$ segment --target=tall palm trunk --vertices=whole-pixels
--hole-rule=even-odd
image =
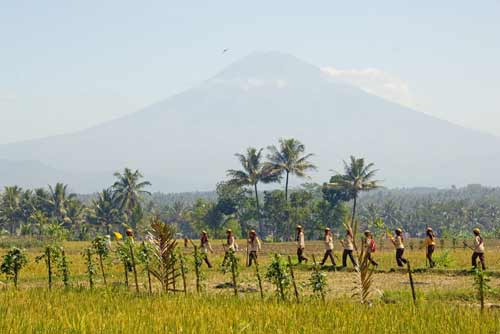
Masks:
[[[357,206],[357,194],[354,195],[353,203],[352,216],[351,221],[351,225],[353,241],[354,248],[356,251],[357,253],[358,249],[357,244],[356,245],[357,226],[355,218]]]
[[[257,216],[258,220],[259,228],[259,233],[262,234],[263,230],[262,217],[261,217],[259,201],[257,185],[257,183],[254,183],[254,188],[256,203]]]
[[[352,219],[351,223],[351,227],[353,227],[354,226],[356,210],[357,208],[357,195],[355,195],[353,200],[354,202],[353,201],[352,215],[351,219]]]
[[[289,177],[289,173],[290,173],[287,169],[286,173],[286,177],[285,190],[285,202],[287,201],[288,197],[288,193]]]

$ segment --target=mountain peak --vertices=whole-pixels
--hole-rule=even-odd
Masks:
[[[228,66],[228,67],[215,76],[215,79],[226,79],[224,80],[253,78],[266,79],[294,79],[305,80],[313,78],[317,78],[321,76],[321,72],[319,68],[299,59],[292,55],[276,51],[268,51],[264,52],[254,52]]]

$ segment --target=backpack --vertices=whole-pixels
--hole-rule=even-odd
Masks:
[[[369,248],[370,246],[370,252],[372,253],[376,252],[376,244],[374,239],[373,238],[370,242]]]

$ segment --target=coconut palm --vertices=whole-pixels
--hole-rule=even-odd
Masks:
[[[242,168],[241,170],[235,170],[231,169],[227,171],[227,176],[230,178],[229,183],[239,186],[248,186],[253,187],[255,197],[257,214],[259,219],[259,228],[260,232],[264,231],[260,215],[260,211],[258,191],[258,182],[267,183],[275,182],[279,180],[279,174],[273,173],[261,162],[263,149],[258,150],[250,146],[247,150],[246,154],[235,154],[241,164]]]
[[[300,178],[304,178],[307,177],[306,171],[316,170],[316,166],[308,160],[314,155],[310,154],[303,155],[305,151],[305,147],[299,140],[293,138],[289,139],[279,139],[279,149],[275,146],[269,146],[268,149],[270,152],[267,157],[268,161],[266,164],[266,168],[270,168],[272,172],[280,175],[285,174],[285,200],[288,200],[288,193],[289,179],[290,175],[294,175]]]
[[[1,198],[0,207],[0,222],[9,226],[10,234],[14,234],[17,226],[22,216],[21,203],[21,199],[23,191],[21,187],[15,186],[10,187],[5,187],[4,192]]]
[[[47,203],[49,210],[51,216],[55,217],[60,224],[69,222],[69,220],[65,221],[67,217],[67,210],[68,202],[76,198],[76,194],[70,193],[68,191],[68,185],[61,183],[57,183],[54,188],[49,185],[49,196],[47,199]]]
[[[118,179],[113,185],[114,197],[119,207],[125,214],[129,221],[135,207],[139,205],[143,195],[149,194],[151,193],[143,189],[152,184],[147,181],[141,181],[143,175],[137,170],[133,171],[126,167],[122,173],[117,172],[113,175]]]
[[[344,161],[344,174],[337,178],[335,182],[326,184],[328,185],[326,186],[349,192],[353,201],[352,216],[351,226],[355,225],[354,224],[357,206],[358,197],[361,192],[373,190],[379,187],[379,181],[373,179],[377,171],[373,169],[374,165],[373,163],[365,164],[364,158],[356,158],[352,155],[349,163]]]
[[[93,217],[97,223],[101,224],[106,230],[106,234],[109,235],[111,231],[109,230],[114,224],[118,224],[120,221],[120,215],[119,208],[117,207],[113,192],[111,189],[104,189],[93,202],[93,209],[94,213]]]

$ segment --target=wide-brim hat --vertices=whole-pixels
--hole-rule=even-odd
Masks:
[[[432,231],[434,230],[430,227],[427,227],[427,231]]]
[[[207,234],[207,232],[208,231],[204,230],[200,233],[205,234]]]
[[[332,230],[328,227],[327,227],[323,230],[325,231],[329,231]]]
[[[478,233],[479,234],[480,233],[480,229],[478,228],[474,228],[473,231],[474,233]]]
[[[371,235],[371,231],[367,230],[365,230],[364,233],[366,235]]]
[[[251,234],[256,234],[256,231],[255,230],[251,230],[250,233]]]
[[[296,229],[301,229],[304,228],[300,225],[296,225]]]
[[[232,229],[228,229],[227,228],[226,233],[232,233]]]
[[[403,232],[401,228],[397,228],[395,231],[399,233],[402,233]]]

